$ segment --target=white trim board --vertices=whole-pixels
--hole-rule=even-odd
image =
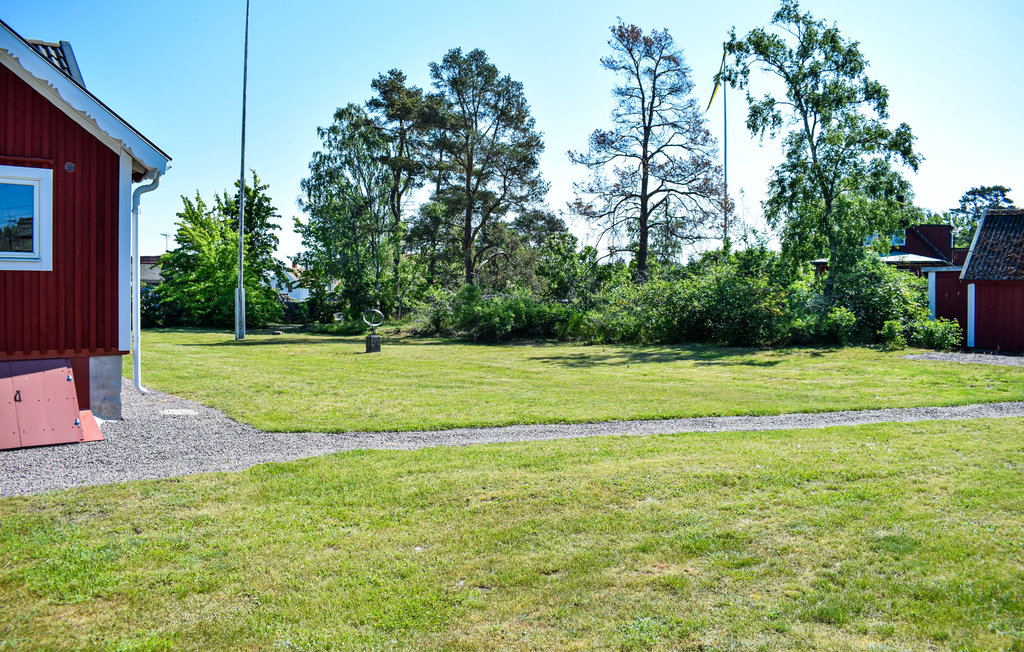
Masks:
[[[928,274],[928,296],[930,316],[931,320],[935,320],[937,316],[937,295],[936,272],[931,270]]]
[[[968,293],[967,300],[967,346],[972,349],[975,345],[976,313],[976,285],[970,282],[967,289]]]
[[[131,249],[132,157],[127,152],[121,151],[120,156],[118,196],[118,242],[117,255],[118,277],[118,349],[125,352],[130,351],[131,333]]]
[[[960,277],[961,280],[965,280],[965,275],[968,270],[974,254],[977,241],[983,228],[988,209],[986,208],[983,212],[978,224],[967,255],[963,265]]]

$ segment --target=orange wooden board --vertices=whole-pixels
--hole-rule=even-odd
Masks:
[[[83,433],[83,441],[103,441],[104,438],[97,422],[91,410],[80,410],[79,416]]]
[[[20,446],[24,447],[76,442],[82,441],[84,434],[81,424],[77,396],[70,363],[65,359],[46,359],[6,362],[7,370],[0,369],[0,374],[6,373],[9,382],[16,415]],[[7,387],[7,383],[1,383],[0,390]]]
[[[0,449],[20,448],[21,444],[20,431],[17,415],[17,405],[14,400],[15,392],[10,370],[10,363],[0,361]]]

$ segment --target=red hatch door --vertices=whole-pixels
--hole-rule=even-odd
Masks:
[[[9,364],[21,446],[36,446],[83,441],[83,430],[79,421],[79,409],[70,362],[65,359],[11,361]]]
[[[15,392],[9,362],[0,362],[0,449],[6,449],[19,448],[21,445],[20,432],[17,415],[17,405],[15,401]]]

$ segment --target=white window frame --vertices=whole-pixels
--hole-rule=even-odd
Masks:
[[[0,165],[0,183],[32,186],[34,190],[33,239],[34,250],[30,252],[0,252],[0,270],[21,271],[52,271],[52,248],[53,194],[52,181],[53,173],[51,169]]]

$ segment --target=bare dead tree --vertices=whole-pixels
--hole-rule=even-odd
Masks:
[[[670,257],[684,245],[709,237],[711,230],[719,228],[725,211],[732,211],[728,202],[723,200],[722,170],[716,163],[718,145],[705,126],[704,117],[695,99],[689,96],[693,88],[688,65],[666,29],[645,34],[637,26],[620,23],[611,28],[611,55],[601,59],[602,67],[616,74],[622,82],[612,90],[617,103],[612,112],[612,128],[591,133],[588,153],[568,152],[571,161],[591,168],[590,180],[575,184],[576,196],[569,209],[601,227],[601,238],[608,238],[609,253],[630,252],[636,259],[638,282],[646,282],[649,255]]]

